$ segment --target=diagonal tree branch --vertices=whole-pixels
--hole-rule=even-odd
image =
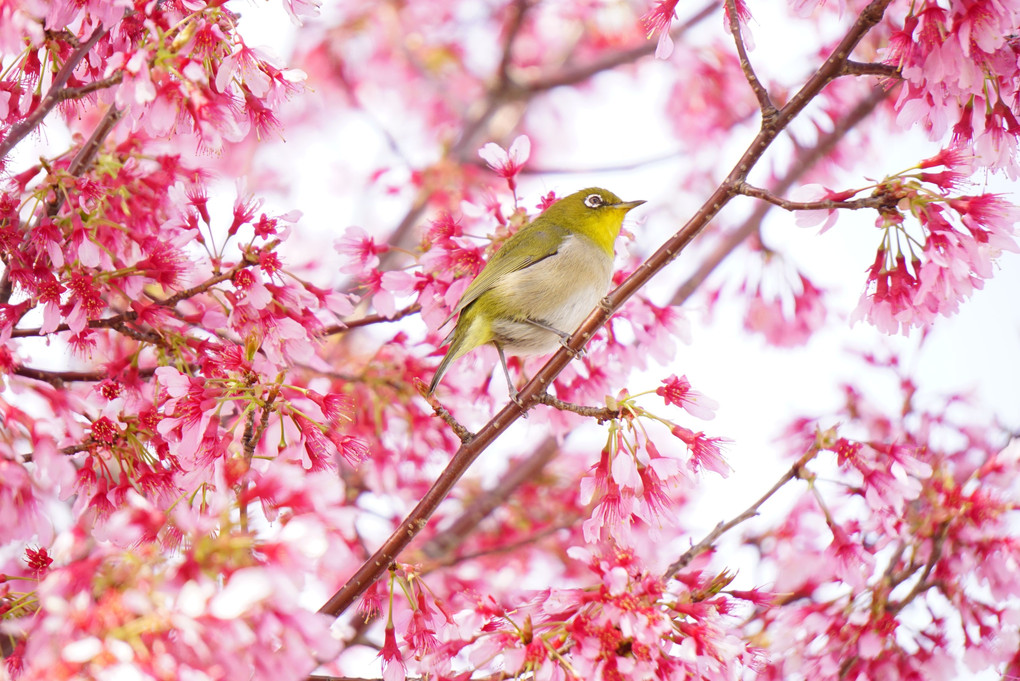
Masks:
[[[70,162],[67,172],[74,177],[82,175],[93,163],[103,143],[119,121],[123,113],[116,106],[111,105],[95,129]],[[54,200],[47,206],[46,215],[51,218],[56,217],[60,210],[66,197],[64,192],[57,191]]]
[[[814,146],[801,152],[787,175],[774,186],[772,192],[782,194],[790,190],[801,177],[822,158],[829,153],[848,131],[865,119],[889,94],[889,90],[877,89],[860,102],[842,119],[837,122],[832,131],[821,137]],[[681,305],[694,293],[728,255],[759,228],[764,217],[772,209],[772,203],[760,202],[741,226],[725,235],[713,249],[702,258],[697,269],[675,292],[670,305]]]

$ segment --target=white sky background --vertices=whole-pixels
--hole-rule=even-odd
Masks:
[[[669,373],[686,374],[695,387],[721,404],[716,420],[702,424],[685,424],[734,441],[726,452],[735,472],[727,479],[705,475],[698,516],[684,521],[702,530],[690,538],[694,542],[721,520],[734,516],[770,487],[788,467],[774,439],[794,416],[831,414],[843,401],[839,384],[868,374],[876,392],[892,385],[888,379],[847,358],[845,349],[895,350],[920,386],[918,399],[937,410],[947,392],[972,392],[979,406],[1016,432],[1020,428],[1020,257],[1007,252],[1000,260],[1000,271],[953,318],[940,318],[920,351],[919,335],[887,337],[866,323],[832,322],[804,348],[779,350],[742,331],[742,319],[732,307],[720,306],[711,325],[704,323],[699,295],[684,308],[693,326],[694,343],[681,349],[673,366],[636,375],[628,386],[632,392],[653,389]],[[354,158],[372,167],[392,163],[387,143],[373,123],[348,117],[343,125],[327,131],[284,130],[287,143],[274,153],[288,159],[291,194],[281,211],[299,208],[305,213],[298,227],[299,243],[316,244],[325,262],[337,262],[331,243],[348,225],[359,225],[375,233],[389,228],[403,216],[404,202],[379,196],[336,201],[331,184],[364,169],[349,167]],[[843,319],[857,304],[880,237],[871,212],[843,216],[826,235],[796,227],[791,216],[776,208],[765,223],[764,237],[769,246],[787,254],[821,287],[840,291],[834,302]],[[660,122],[633,118],[642,98],[664,97],[651,83],[649,89],[616,99],[616,108],[577,111],[574,134],[557,149],[533,145],[533,164],[573,168],[614,165],[661,156]],[[591,184],[604,185],[626,199],[648,200],[628,221],[638,252],[651,253],[697,206],[675,207],[675,183],[682,158],[624,172],[524,177],[518,194],[531,206],[549,189],[561,196]],[[790,52],[797,26],[782,33],[770,19],[770,4],[754,3],[756,48],[750,55],[761,77],[806,74],[816,58]],[[267,45],[286,62],[294,41],[293,26],[277,3],[258,3],[254,7],[241,2],[242,31],[250,45]],[[907,168],[938,149],[919,134],[899,136],[887,146],[887,156],[873,161],[865,172],[875,178]],[[695,266],[693,247],[658,278],[677,283]],[[750,139],[752,132],[721,150],[716,172],[720,177]],[[1008,192],[1016,202],[1016,187],[997,177],[976,191]],[[505,442],[487,452],[483,460],[499,468],[505,460]],[[507,442],[526,438],[537,416],[519,423]],[[764,507],[765,519],[783,511],[783,498]],[[860,174],[851,174],[840,188],[868,184]],[[739,256],[724,263],[716,277],[744,262]],[[732,203],[725,211],[745,211],[750,199]],[[898,392],[888,392],[891,410],[897,408]],[[494,390],[504,391],[502,379],[491,382]],[[650,396],[649,406],[658,407],[660,398]],[[717,31],[710,19],[704,30]],[[655,303],[667,302],[652,292]],[[610,88],[616,75],[606,76]]]

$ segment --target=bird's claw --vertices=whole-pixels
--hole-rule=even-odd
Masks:
[[[576,350],[571,347],[568,342],[570,336],[560,339],[560,345],[565,349],[575,358],[582,358],[586,356],[586,349],[582,347],[580,350]]]
[[[520,397],[520,393],[515,388],[511,388],[510,394],[510,398],[516,405],[522,409],[522,415],[524,418],[528,418],[528,412],[523,401]]]

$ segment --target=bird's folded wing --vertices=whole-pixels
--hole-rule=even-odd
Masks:
[[[451,316],[459,313],[486,292],[494,287],[499,280],[508,274],[525,269],[557,253],[560,246],[570,235],[570,231],[557,225],[539,225],[534,223],[523,228],[509,239],[504,244],[490,259],[484,268],[466,289]]]

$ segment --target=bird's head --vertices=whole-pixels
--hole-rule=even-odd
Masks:
[[[632,201],[622,201],[617,195],[603,188],[593,187],[576,192],[561,199],[547,208],[542,217],[568,229],[585,235],[593,240],[612,256],[614,243],[620,231],[624,217],[629,211],[646,202],[642,200]]]

